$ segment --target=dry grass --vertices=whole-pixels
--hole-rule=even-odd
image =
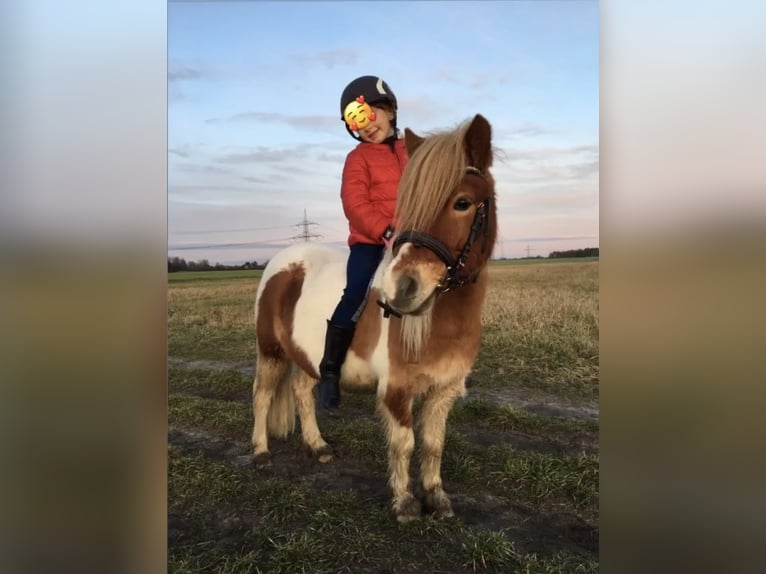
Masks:
[[[168,291],[169,320],[185,327],[196,326],[211,329],[228,328],[233,326],[240,327],[251,327],[253,323],[253,306],[258,280],[233,280],[222,284],[212,283],[198,283],[174,285]]]
[[[598,262],[580,264],[560,264],[513,266],[494,266],[490,268],[490,284],[482,318],[485,328],[497,328],[503,332],[521,332],[544,329],[556,324],[576,323],[585,320],[584,329],[597,328],[598,308]]]
[[[490,267],[490,285],[482,317],[484,328],[482,350],[475,367],[476,377],[487,388],[519,388],[531,392],[562,394],[568,398],[597,398],[599,373],[598,266],[597,262],[516,265],[500,264]],[[168,287],[168,343],[170,356],[177,358],[252,362],[255,358],[255,334],[253,318],[253,307],[258,278],[243,278],[174,283]]]
[[[511,265],[491,267],[490,286],[482,317],[484,328],[482,351],[476,366],[478,378],[491,387],[520,387],[573,397],[596,398],[599,372],[598,287],[598,262],[515,266]]]

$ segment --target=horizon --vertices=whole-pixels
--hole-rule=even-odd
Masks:
[[[260,267],[264,266],[269,262],[269,258],[262,260],[255,259],[235,261],[227,263],[219,261],[212,261],[206,258],[196,259],[188,259],[180,255],[168,255],[167,258],[169,262],[176,257],[180,260],[184,261],[188,264],[199,264],[207,260],[207,264],[212,267],[218,265],[235,267],[249,264]],[[569,250],[559,250],[550,252],[546,254],[528,255],[523,255],[514,257],[500,256],[493,253],[489,260],[492,261],[507,261],[533,259],[552,259],[551,255],[554,253],[582,251],[596,249],[600,249],[597,245],[588,247],[576,248]],[[566,256],[569,257],[576,257],[587,258],[598,257],[598,255],[584,255],[582,256]]]

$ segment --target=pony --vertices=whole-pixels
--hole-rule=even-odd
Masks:
[[[480,350],[482,308],[488,284],[488,263],[496,238],[495,184],[489,171],[493,156],[490,123],[479,113],[453,130],[434,132],[422,137],[405,128],[405,142],[410,158],[401,179],[395,215],[398,233],[385,251],[369,289],[367,303],[358,319],[356,331],[341,371],[341,390],[376,393],[376,409],[383,423],[387,439],[389,485],[393,511],[399,523],[417,519],[424,510],[442,518],[455,515],[442,483],[441,468],[447,417],[456,399],[466,394],[465,381]],[[313,389],[319,376],[317,368],[322,356],[326,322],[343,290],[347,254],[317,243],[299,243],[283,249],[267,263],[257,290],[255,308],[257,360],[253,392],[253,456],[257,466],[271,465],[268,436],[284,438],[294,430],[296,409],[306,452],[327,463],[334,453],[322,436],[317,423]],[[420,498],[414,496],[410,481],[410,461],[414,449],[416,429],[420,443]],[[414,398],[423,397],[417,423],[412,419]]]

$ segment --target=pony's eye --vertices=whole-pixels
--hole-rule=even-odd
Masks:
[[[454,209],[460,211],[465,211],[469,209],[471,205],[471,201],[468,199],[463,197],[456,200],[454,205]]]

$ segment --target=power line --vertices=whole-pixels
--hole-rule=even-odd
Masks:
[[[210,234],[233,233],[268,230],[286,229],[293,226],[287,225],[281,226],[251,227],[247,228],[225,229],[190,230],[180,231],[175,231],[173,235],[191,235]]]
[[[288,227],[300,227],[302,231],[297,234],[289,237],[265,239],[257,241],[232,242],[213,244],[169,245],[169,250],[204,250],[225,249],[248,248],[262,248],[269,247],[264,244],[288,242],[299,240],[307,242],[312,239],[317,239],[325,236],[312,232],[310,226],[319,225],[318,223],[308,220],[306,211],[304,208],[304,218],[300,223],[289,226],[279,226],[255,228],[250,229],[255,230],[280,229]]]

